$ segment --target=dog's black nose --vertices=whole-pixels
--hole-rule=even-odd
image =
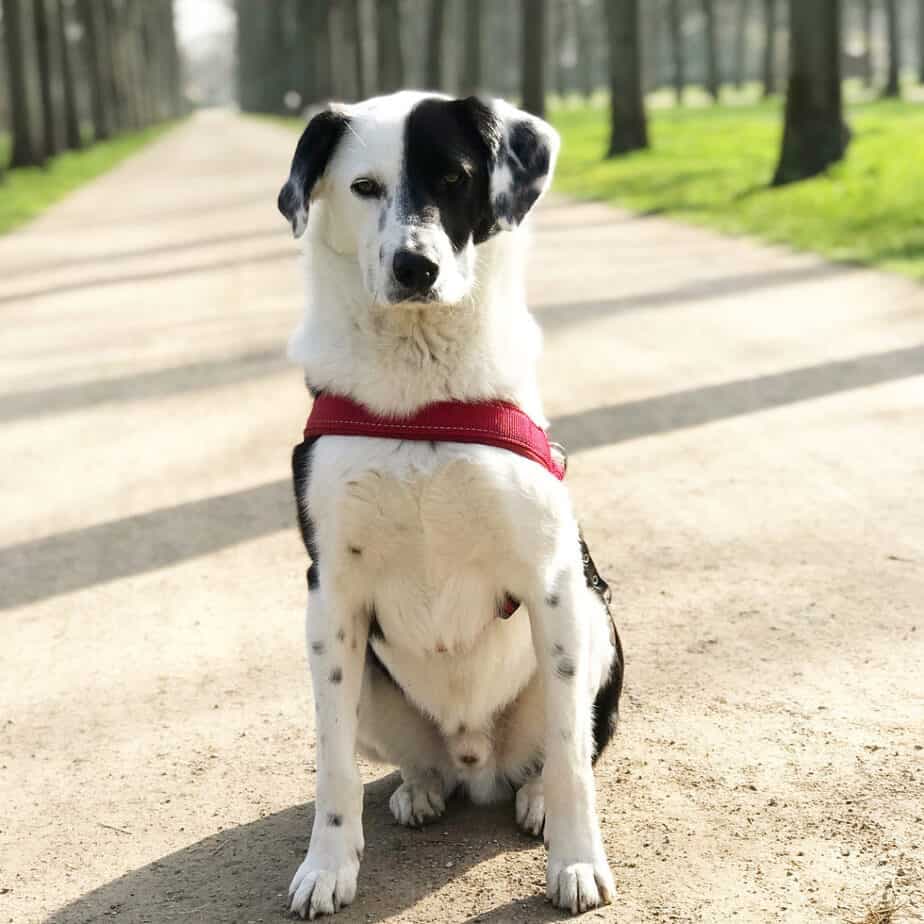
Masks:
[[[438,264],[425,255],[420,253],[404,249],[396,252],[393,259],[393,273],[396,280],[404,289],[413,294],[425,294],[431,289],[437,277],[439,270]]]
[[[460,760],[467,765],[473,765],[479,763],[479,759],[476,755],[470,754],[464,754],[460,756]]]

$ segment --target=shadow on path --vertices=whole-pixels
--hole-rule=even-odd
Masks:
[[[0,421],[6,422],[67,412],[96,405],[165,397],[193,390],[224,386],[270,375],[290,369],[295,373],[295,367],[288,363],[281,347],[190,363],[180,366],[154,370],[119,378],[109,378],[4,395],[0,395]]]
[[[572,453],[650,435],[665,433],[847,391],[924,374],[924,343],[912,347],[836,361],[649,398],[633,402],[595,408],[556,419],[550,429],[551,435]]]
[[[123,924],[190,922],[292,921],[284,907],[290,878],[304,856],[315,806],[311,802],[217,834],[128,873],[82,897],[50,916],[45,924],[94,924],[111,916]],[[395,825],[387,806],[388,797],[401,780],[395,773],[366,785],[364,817],[366,847],[356,902],[337,916],[337,922],[378,922],[404,911],[475,866],[506,852],[535,851],[545,865],[544,850],[536,841],[521,834],[515,827],[511,802],[488,808],[451,801],[445,818],[423,830],[409,830]],[[483,921],[561,921],[569,918],[546,904],[539,887],[525,881],[526,862],[512,878],[510,889],[521,893],[519,900],[478,917]],[[446,909],[446,921],[463,921],[470,909]]]
[[[15,607],[100,583],[161,568],[270,533],[294,528],[295,516],[290,482],[282,480],[228,494],[212,497],[0,549],[0,609]],[[913,347],[842,360],[589,410],[553,420],[550,433],[573,453],[655,434],[660,434],[851,390],[924,374],[924,343]]]
[[[644,293],[631,294],[613,299],[583,303],[571,303],[535,308],[534,313],[542,328],[548,331],[578,323],[629,312],[657,308],[665,308],[692,302],[734,297],[747,292],[823,279],[853,271],[855,267],[826,263],[746,274],[739,273],[717,278],[698,280],[673,288]]]

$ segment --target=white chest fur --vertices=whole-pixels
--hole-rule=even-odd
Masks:
[[[536,562],[548,561],[567,496],[561,485],[540,466],[506,451],[487,447],[324,436],[313,448],[307,506],[317,528],[321,581],[356,608],[373,609],[383,637],[372,640],[377,654],[411,699],[451,734],[461,725],[480,727],[520,692],[534,672],[536,663],[525,605],[509,621],[498,618],[498,605],[508,592],[519,599],[536,581]]]

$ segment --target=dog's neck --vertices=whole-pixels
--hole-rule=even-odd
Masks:
[[[307,382],[314,388],[349,396],[382,415],[404,415],[435,401],[461,401],[506,400],[524,409],[541,427],[546,425],[539,397],[536,368],[541,348],[541,334],[525,303],[522,231],[500,234],[478,247],[477,279],[471,296],[457,306],[373,306],[361,282],[356,257],[336,254],[320,238],[309,239],[307,251],[307,297],[303,320],[289,341],[289,357],[304,367]]]

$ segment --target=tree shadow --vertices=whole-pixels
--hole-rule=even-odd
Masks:
[[[214,835],[127,873],[68,904],[48,918],[46,924],[90,924],[114,915],[121,924],[187,922],[266,922],[291,920],[285,907],[289,880],[303,857],[314,812],[314,803],[307,803]],[[506,852],[531,852],[545,860],[541,844],[516,830],[511,802],[487,808],[451,800],[446,819],[421,830],[411,830],[395,825],[387,806],[388,798],[401,779],[394,772],[365,786],[364,821],[366,846],[356,902],[337,916],[337,922],[381,922],[407,909],[476,866]],[[542,895],[524,896],[502,907],[470,916],[469,921],[560,921],[566,917],[546,904]],[[447,911],[446,920],[464,920],[471,910]],[[517,876],[510,882],[510,890],[528,891]]]

